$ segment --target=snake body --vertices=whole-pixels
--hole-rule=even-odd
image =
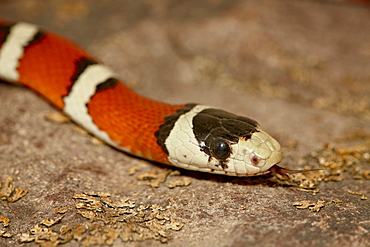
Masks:
[[[191,170],[235,176],[252,176],[266,173],[282,159],[281,147],[277,141],[261,129],[258,123],[252,119],[232,114],[209,106],[196,104],[172,105],[152,100],[138,95],[117,79],[116,74],[73,43],[53,33],[44,32],[34,25],[22,22],[10,24],[0,21],[0,78],[7,81],[21,84],[40,94],[51,103],[92,134],[114,147],[137,156],[150,160]]]

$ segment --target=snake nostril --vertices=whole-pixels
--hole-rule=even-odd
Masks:
[[[258,166],[259,162],[260,161],[258,157],[254,156],[251,158],[251,162],[253,166]]]

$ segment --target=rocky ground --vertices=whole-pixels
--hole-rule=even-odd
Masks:
[[[285,153],[281,166],[293,169],[320,168],[324,170],[291,176],[290,180],[272,176],[245,178],[225,177],[191,172],[152,163],[128,155],[101,144],[70,122],[59,123],[52,114],[55,110],[47,102],[27,89],[4,83],[0,84],[0,235],[0,246],[52,246],[63,243],[67,246],[97,245],[159,246],[166,242],[168,246],[369,246],[370,242],[370,43],[370,6],[367,1],[264,0],[138,1],[90,1],[82,0],[60,1],[13,0],[0,2],[0,18],[12,21],[28,21],[73,40],[112,68],[136,92],[155,99],[171,103],[197,102],[215,106],[258,120],[264,129],[279,140]]]

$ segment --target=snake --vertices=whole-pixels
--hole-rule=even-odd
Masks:
[[[210,106],[194,103],[173,105],[153,100],[139,95],[118,79],[115,73],[74,43],[56,34],[44,31],[36,25],[25,22],[9,23],[0,20],[0,79],[12,83],[20,84],[34,91],[90,133],[114,148],[148,160],[195,171],[239,177],[255,176],[273,172],[278,173],[295,172],[277,165],[282,159],[282,149],[278,141],[262,130],[258,122],[250,118],[233,114]]]

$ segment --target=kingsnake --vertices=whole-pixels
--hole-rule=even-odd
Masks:
[[[35,91],[61,110],[75,122],[97,137],[116,148],[140,157],[150,160],[191,170],[234,176],[253,176],[283,169],[275,165],[282,160],[281,148],[278,142],[260,128],[259,124],[252,119],[232,114],[209,106],[196,104],[170,105],[143,97],[135,93],[117,79],[115,74],[76,45],[52,33],[42,31],[35,25],[22,22],[11,24],[0,21],[0,79],[21,84]]]

